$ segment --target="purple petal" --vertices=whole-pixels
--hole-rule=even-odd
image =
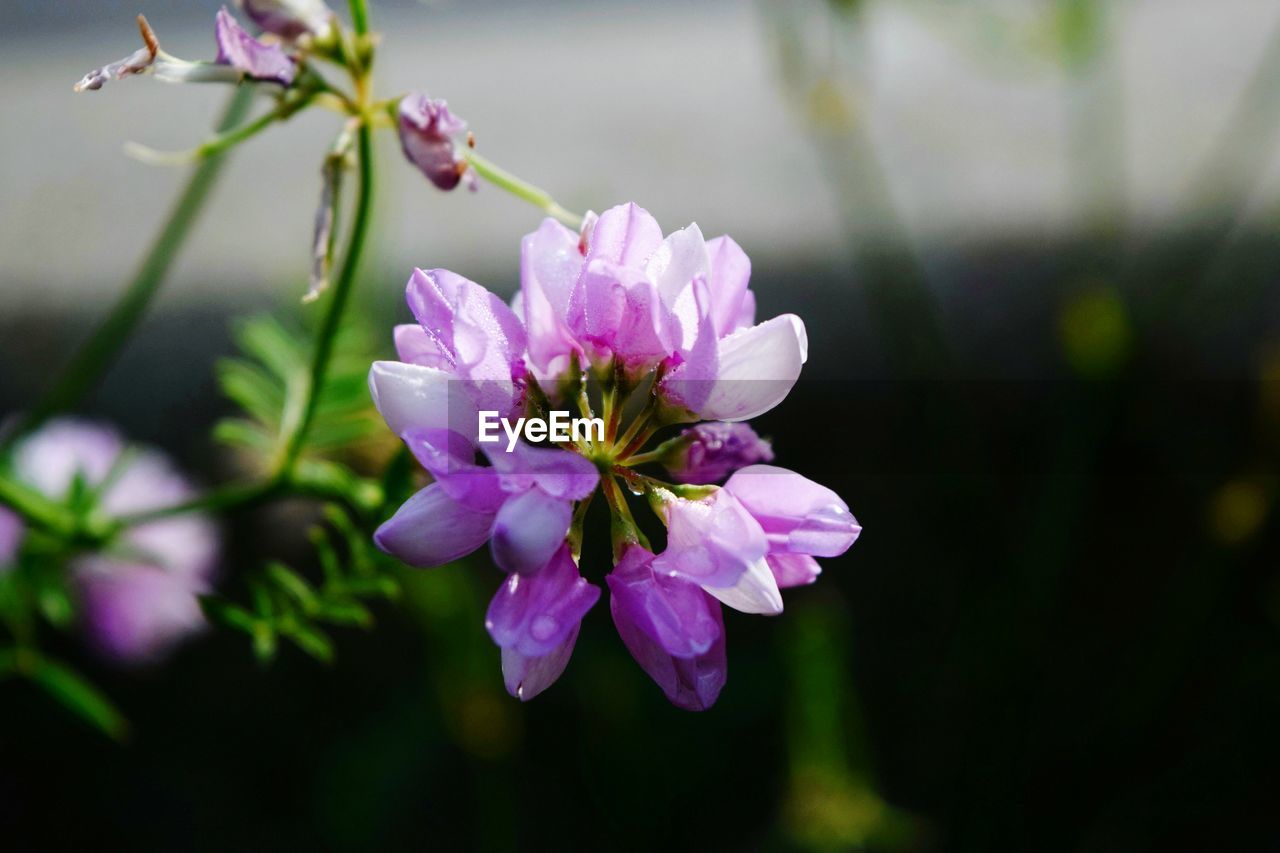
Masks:
[[[374,534],[374,540],[379,548],[412,566],[427,567],[441,565],[463,557],[479,548],[488,537],[493,520],[493,513],[476,511],[452,500],[436,482],[418,492],[402,505],[391,518],[382,524]]]
[[[767,543],[762,528],[731,494],[720,488],[710,497],[697,501],[673,499],[664,506],[668,529],[668,547],[654,562],[655,572],[678,576],[701,585],[722,588],[732,587],[766,555]]]
[[[700,711],[712,707],[726,681],[727,669],[726,648],[721,611],[718,605],[709,601],[707,610],[719,631],[717,638],[705,652],[691,657],[677,657],[669,653],[632,619],[629,610],[617,606],[615,597],[611,602],[611,610],[620,638],[639,665],[659,686],[672,703],[685,710]]]
[[[501,664],[506,688],[510,695],[523,701],[532,699],[554,683],[561,675],[569,662],[579,631],[579,626],[575,624],[573,629],[562,643],[546,655],[530,657],[513,648],[502,648],[501,653]]]
[[[267,81],[275,81],[286,87],[293,82],[296,70],[294,61],[277,45],[267,45],[257,40],[243,29],[224,6],[217,12],[215,22],[215,38],[217,45],[216,63],[231,66],[255,79]]]
[[[568,327],[567,321],[571,297],[583,266],[583,257],[579,249],[579,235],[548,217],[537,231],[524,237],[521,246],[521,289],[518,294],[528,336],[529,361],[545,375],[554,375],[568,368],[570,355],[576,351],[581,355],[581,348]]]
[[[858,537],[861,529],[845,502],[831,490],[787,469],[766,465],[754,465],[735,472],[723,489],[732,494],[760,524],[766,534],[771,552],[795,553],[823,557],[833,557],[844,553]]]
[[[495,562],[505,571],[528,575],[540,571],[564,541],[572,519],[572,503],[566,500],[550,496],[538,489],[530,489],[522,494],[509,498],[497,513],[492,530],[491,551]]]
[[[532,575],[511,574],[495,594],[486,615],[486,627],[495,643],[503,649],[512,649],[528,657],[540,657],[553,652],[575,633],[581,620],[600,597],[600,589],[582,578],[567,545],[562,545],[547,564]]]
[[[511,416],[519,406],[521,395],[513,379],[523,373],[522,357],[526,346],[526,337],[521,322],[505,303],[482,286],[446,270],[414,271],[406,290],[408,303],[416,318],[452,365],[454,374],[466,382],[478,410],[498,410],[501,416]]]
[[[763,439],[746,423],[730,423],[713,422],[701,424],[683,431],[681,436],[689,442],[670,460],[664,460],[665,466],[677,482],[704,484],[720,482],[736,470],[755,463],[772,461],[774,455],[769,442]]]
[[[406,445],[420,463],[432,476],[450,498],[472,510],[495,513],[507,498],[497,472],[493,469],[476,464],[474,447],[467,438],[455,431],[440,429],[410,429],[402,435]]]
[[[398,359],[403,362],[445,370],[451,370],[451,361],[449,357],[421,326],[416,324],[402,324],[395,326],[393,333]]]
[[[24,526],[20,517],[4,507],[0,506],[0,574],[6,572],[12,568],[24,533]]]
[[[77,476],[89,486],[96,486],[105,479],[123,450],[123,443],[115,429],[90,422],[71,418],[60,418],[48,422],[38,431],[24,438],[15,448],[12,465],[17,478],[54,500],[63,500]]]
[[[487,446],[485,452],[495,468],[501,475],[503,488],[511,494],[537,487],[550,496],[573,501],[584,499],[593,492],[599,480],[599,471],[591,461],[573,451],[559,448],[535,446],[519,441],[509,453],[504,445],[499,447]]]
[[[744,308],[743,303],[747,295],[751,269],[750,259],[737,243],[727,236],[722,236],[706,242],[706,250],[709,256],[711,272],[708,279],[712,303],[711,316],[718,336],[722,337],[735,330]]]
[[[765,559],[780,589],[813,584],[821,573],[821,567],[813,557],[807,555],[783,553],[770,553]]]
[[[451,114],[445,101],[432,99],[421,93],[412,93],[401,99],[398,110],[400,140],[404,154],[438,188],[446,191],[455,188],[461,180],[465,168],[464,162],[456,152],[452,137],[465,129],[466,123]]]
[[[637,368],[656,363],[676,348],[674,313],[663,301],[655,285],[641,269],[623,266],[604,260],[591,260],[585,267],[570,310],[570,318],[574,330],[581,342],[594,344],[602,356],[615,355],[630,367]]]
[[[682,579],[653,573],[653,555],[642,547],[634,546],[627,550],[613,571],[606,578],[611,594],[611,606],[616,618],[624,617],[664,651],[676,657],[689,658],[706,653],[721,636],[721,621],[715,617],[719,609],[698,586]]]
[[[105,656],[127,663],[148,663],[163,657],[180,640],[203,629],[206,624],[196,595],[205,590],[181,575],[154,566],[125,564],[98,558],[77,561],[75,572],[80,585],[85,627],[92,645]]]

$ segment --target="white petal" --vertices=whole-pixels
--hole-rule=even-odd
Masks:
[[[647,261],[646,272],[650,280],[654,282],[664,304],[670,307],[674,305],[677,297],[695,277],[707,278],[710,273],[710,264],[705,241],[698,226],[694,223],[669,235]]]
[[[738,331],[720,340],[717,349],[717,378],[706,402],[698,410],[698,414],[709,420],[741,421],[756,417],[771,409],[784,399],[798,378],[806,355],[806,346],[802,323],[792,315],[781,315],[756,326]]]
[[[411,428],[440,428],[449,426],[451,374],[441,369],[395,361],[379,361],[372,364],[369,375],[369,385],[374,404],[392,431],[398,435]],[[470,422],[473,432],[475,428],[474,415]]]
[[[703,586],[704,590],[727,606],[745,613],[772,615],[780,614],[783,610],[782,597],[775,578],[763,557],[752,563],[734,586],[726,588]]]

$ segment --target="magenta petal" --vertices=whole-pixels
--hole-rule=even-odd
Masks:
[[[652,570],[653,555],[642,547],[634,546],[627,550],[613,571],[606,578],[611,594],[611,606],[617,619],[619,613],[643,632],[666,652],[676,657],[690,658],[707,652],[721,635],[720,621],[716,618],[719,608],[698,586],[678,578],[655,574]]]
[[[633,620],[629,609],[616,604],[616,597],[611,603],[611,610],[620,638],[639,665],[658,685],[671,702],[682,709],[693,711],[705,710],[714,704],[726,681],[727,673],[726,649],[721,610],[718,604],[709,601],[708,611],[719,632],[717,638],[705,652],[688,658],[677,657],[669,653]]]
[[[833,557],[844,553],[858,537],[861,529],[845,502],[833,491],[790,470],[768,465],[753,465],[736,472],[725,485],[724,490],[732,494],[761,525],[769,542],[770,551],[803,554],[822,557]]]
[[[779,553],[771,553],[765,559],[780,589],[813,584],[821,573],[821,567],[813,557],[801,554]]]
[[[493,513],[476,511],[456,502],[447,495],[438,483],[433,483],[418,492],[402,505],[391,518],[382,524],[374,534],[374,540],[379,548],[412,566],[427,567],[441,565],[471,553],[482,545],[488,537],[493,518]]]
[[[512,649],[527,657],[538,657],[550,654],[575,632],[581,620],[600,597],[600,589],[582,578],[567,545],[563,545],[540,571],[530,575],[511,574],[497,591],[486,614],[486,628],[497,645],[505,649]]]
[[[732,495],[721,488],[708,498],[697,501],[675,499],[665,505],[668,529],[668,544],[666,550],[655,559],[654,570],[659,573],[675,575],[701,585],[719,588],[732,588],[752,566],[762,560],[768,548],[764,533],[760,526]]]
[[[305,34],[321,35],[328,32],[333,13],[322,0],[241,0],[240,4],[247,16],[262,29],[288,39],[296,39]]]
[[[573,651],[580,627],[576,624],[563,642],[550,652],[542,656],[530,657],[513,648],[502,648],[501,653],[501,664],[506,688],[513,697],[526,701],[532,699],[554,683],[566,668]]]
[[[243,29],[224,7],[217,12],[215,20],[215,38],[217,46],[216,63],[231,66],[255,79],[276,82],[287,87],[294,81],[295,69],[294,61],[277,45],[270,45],[260,42]]]
[[[538,489],[532,489],[507,500],[498,511],[492,530],[491,553],[497,565],[505,571],[528,575],[540,571],[565,540],[572,518],[572,503],[564,499],[550,496]]]

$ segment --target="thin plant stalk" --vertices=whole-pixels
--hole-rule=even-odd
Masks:
[[[175,259],[188,238],[224,165],[226,154],[220,151],[208,157],[195,166],[187,183],[131,284],[107,316],[71,360],[50,389],[7,434],[0,438],[0,450],[7,449],[19,437],[35,428],[53,415],[71,408],[96,384],[118,356],[125,343],[140,322],[152,300],[164,282]],[[233,94],[217,125],[217,132],[222,133],[238,125],[248,111],[253,95],[252,87],[242,87]]]

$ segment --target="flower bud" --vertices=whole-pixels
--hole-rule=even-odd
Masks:
[[[451,114],[444,100],[434,100],[421,93],[411,93],[402,99],[399,106],[399,131],[401,144],[406,158],[421,170],[428,179],[441,190],[450,190],[457,186],[466,170],[465,160],[456,152],[453,137],[465,129],[467,123]]]
[[[720,482],[735,471],[752,464],[772,461],[774,457],[770,444],[745,423],[708,422],[686,429],[663,457],[662,462],[677,482],[707,484]]]
[[[247,16],[262,29],[286,39],[294,40],[306,34],[323,39],[331,29],[333,13],[322,0],[239,0],[239,4]]]

